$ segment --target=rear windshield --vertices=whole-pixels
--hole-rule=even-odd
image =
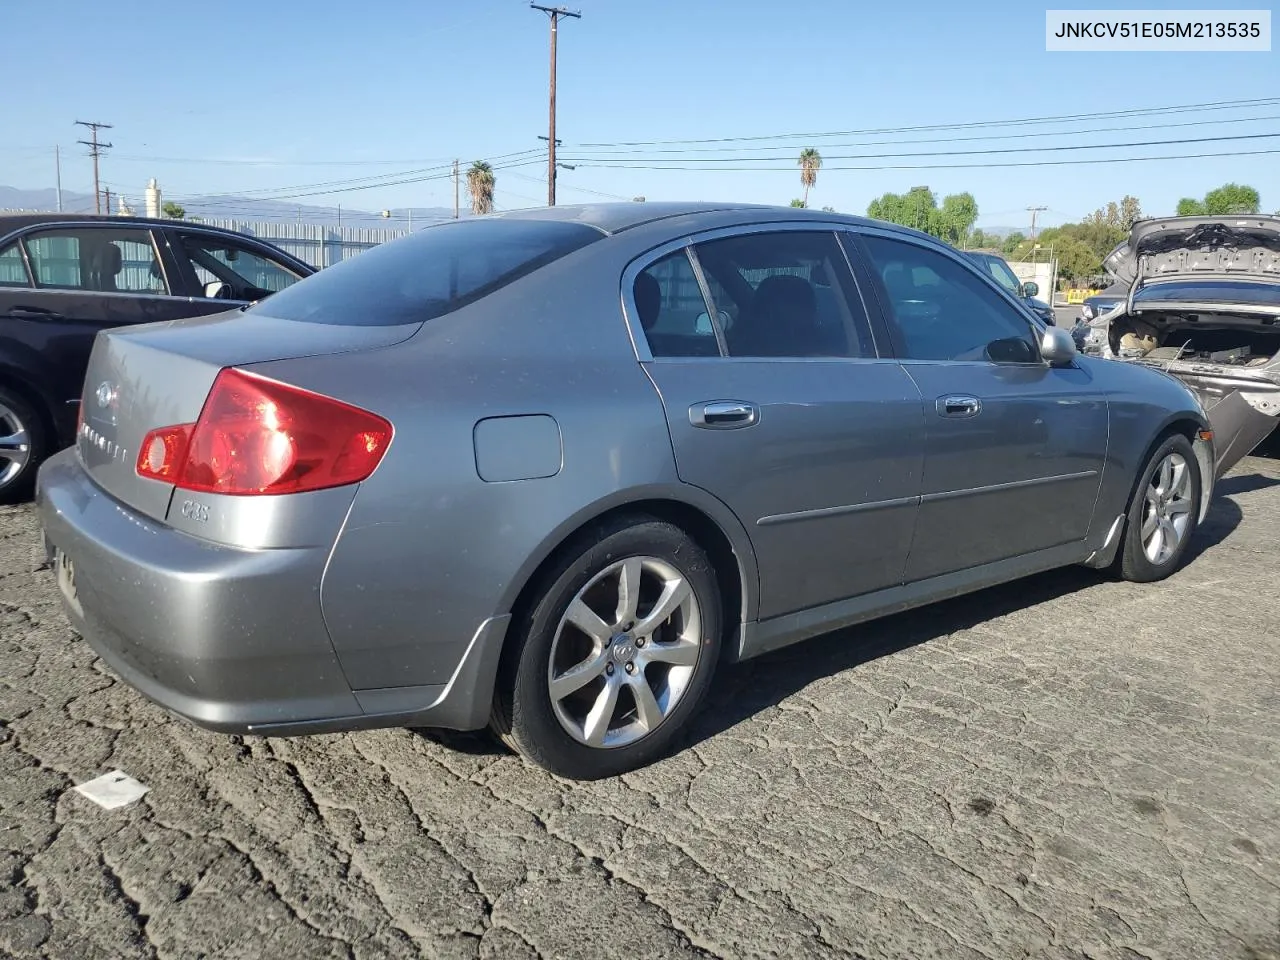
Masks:
[[[389,326],[421,322],[452,312],[603,236],[598,229],[576,223],[498,219],[455,222],[427,228],[410,236],[362,252],[262,300],[248,311],[288,320],[351,326]]]

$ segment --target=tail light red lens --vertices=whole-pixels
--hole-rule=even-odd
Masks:
[[[360,482],[369,477],[380,462],[394,434],[390,423],[375,414],[325,396],[242,371],[226,368],[218,375],[196,423],[161,428],[148,434],[139,453],[137,473],[192,491],[234,495],[298,493]]]

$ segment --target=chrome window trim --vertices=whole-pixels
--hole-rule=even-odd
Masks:
[[[882,361],[888,359],[881,355],[880,346],[876,341],[870,313],[838,233],[849,226],[842,221],[800,220],[760,221],[693,232],[655,246],[632,258],[623,270],[620,289],[624,320],[638,360],[643,363],[693,362],[834,362],[838,363]],[[688,251],[715,331],[719,327],[702,271],[693,249],[695,245],[726,238],[764,233],[791,232],[798,231],[827,232],[834,239],[862,303],[870,337],[877,357],[735,357],[724,355],[726,348],[717,336],[723,355],[716,357],[669,358],[653,356],[641,325],[633,296],[634,284],[638,274],[671,253],[683,248]]]
[[[1037,359],[1031,362],[999,362],[991,360],[967,360],[929,359],[902,357],[898,360],[904,364],[963,364],[989,366],[1004,368],[1053,368],[1042,356],[1040,342],[1047,327],[1037,315],[982,271],[959,251],[934,238],[922,239],[912,235],[873,226],[850,226],[848,231],[908,244],[943,255],[978,278],[1014,309],[1015,314],[1028,324],[1031,339]],[[885,319],[896,326],[897,319],[890,313]]]
[[[70,222],[50,221],[43,224],[32,225],[19,232],[17,238],[27,260],[30,276],[36,290],[42,293],[63,293],[80,295],[140,297],[169,300],[190,298],[174,293],[157,239],[157,227],[144,223],[105,223],[96,221]],[[27,242],[37,234],[84,229],[146,232],[149,238],[153,256],[160,269],[161,277],[167,292],[163,294],[145,292],[92,290],[81,287],[46,287],[39,283],[27,249]]]
[[[33,289],[43,295],[84,296],[154,300],[191,302],[195,303],[208,302],[207,298],[194,297],[183,295],[144,293],[132,293],[125,291],[99,291],[79,289],[57,288],[5,288],[9,289]],[[231,304],[235,301],[223,301]]]

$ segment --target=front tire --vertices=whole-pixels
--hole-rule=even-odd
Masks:
[[[495,696],[492,726],[516,751],[551,772],[571,779],[592,780],[615,775],[646,765],[664,755],[703,701],[720,654],[722,626],[721,600],[714,571],[704,551],[680,527],[648,517],[622,518],[576,542],[544,577],[530,608],[522,618],[512,655],[505,658]]]
[[[1117,561],[1117,571],[1123,579],[1134,582],[1154,582],[1168,577],[1180,567],[1198,526],[1201,485],[1199,465],[1190,442],[1179,433],[1166,438],[1151,455],[1136,486],[1128,512],[1124,539]]]
[[[41,460],[46,456],[48,443],[43,423],[38,414],[24,398],[0,385],[0,504],[19,502],[30,495]]]

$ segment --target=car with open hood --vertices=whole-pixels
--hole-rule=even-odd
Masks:
[[[1264,215],[1167,217],[1140,221],[1106,259],[1104,267],[1126,287],[1125,297],[1105,316],[1109,349],[1116,357],[1161,369],[1181,380],[1194,391],[1209,415],[1214,431],[1219,476],[1251,452],[1276,429],[1280,415],[1280,217]]]

